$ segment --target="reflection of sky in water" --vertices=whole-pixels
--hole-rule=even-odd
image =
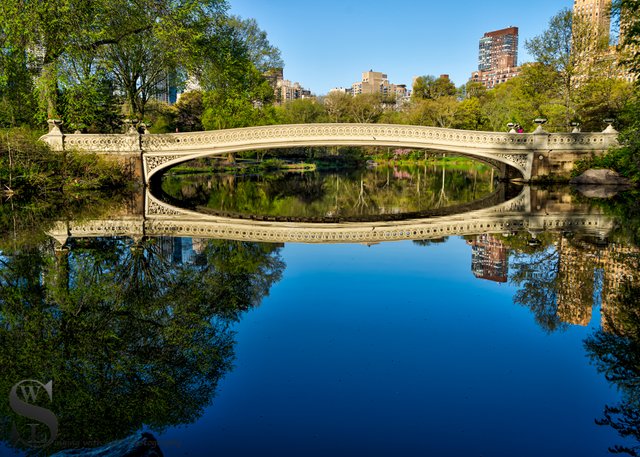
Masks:
[[[604,404],[617,401],[617,394],[587,361],[582,342],[600,320],[596,312],[589,327],[572,326],[565,332],[546,334],[535,322],[530,311],[513,303],[514,286],[476,279],[471,270],[471,247],[458,237],[439,245],[421,246],[408,242],[382,244],[369,247],[358,245],[287,245],[282,253],[287,266],[283,277],[259,307],[247,313],[237,325],[236,368],[223,379],[213,404],[195,425],[169,430],[160,437],[165,455],[484,455],[488,456],[607,455],[607,447],[621,441],[612,429],[594,425],[594,419],[601,417]]]

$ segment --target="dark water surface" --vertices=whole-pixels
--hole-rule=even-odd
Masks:
[[[532,190],[529,205],[514,217],[527,229],[378,244],[268,244],[252,241],[130,234],[126,236],[85,235],[53,238],[51,226],[42,228],[42,238],[24,240],[6,228],[0,255],[0,389],[6,400],[0,403],[0,455],[38,455],[34,446],[52,436],[41,417],[19,414],[9,401],[11,389],[23,380],[53,381],[52,399],[43,394],[31,403],[52,412],[59,428],[45,455],[67,448],[102,445],[146,429],[154,434],[165,456],[337,455],[528,456],[603,456],[618,444],[631,455],[639,432],[640,326],[637,247],[633,214],[613,200],[603,207],[568,191]],[[179,189],[195,188],[187,205],[220,205],[221,194],[199,192],[224,188],[219,178],[199,177],[184,180]],[[264,182],[244,178],[223,199],[235,204],[224,211],[243,211],[239,195],[243,185],[262,193]],[[265,215],[297,208],[296,196],[277,197],[269,203],[253,202]],[[370,207],[387,208],[404,200],[404,189],[391,197],[372,195]],[[470,203],[459,195],[487,196],[491,183],[484,180],[483,192],[450,189],[450,201]],[[154,226],[150,216],[120,213],[104,218],[125,221],[139,220]],[[377,170],[362,173],[363,182],[375,183]],[[14,424],[22,441],[16,445],[10,435]],[[304,217],[326,217],[326,206],[317,212]],[[419,211],[425,208],[406,206],[401,211]],[[313,202],[335,198],[324,194]]]

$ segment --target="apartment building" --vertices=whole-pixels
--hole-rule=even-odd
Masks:
[[[371,70],[362,73],[362,80],[352,84],[351,91],[352,95],[369,94],[380,94],[383,96],[398,99],[406,97],[408,93],[406,85],[402,84],[398,85],[389,83],[387,74]]]
[[[518,42],[519,32],[518,27],[510,27],[485,33],[483,37],[479,40],[478,70],[473,72],[470,79],[473,81],[481,83],[488,89],[490,89],[501,83],[505,82],[519,74],[518,59]]]

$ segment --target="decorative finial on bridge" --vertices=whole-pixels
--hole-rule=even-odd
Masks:
[[[534,130],[533,134],[544,134],[548,133],[541,127],[547,122],[547,118],[536,118],[533,122],[539,126]]]
[[[571,134],[572,133],[579,133],[581,132],[580,125],[582,125],[578,122],[571,122],[570,125],[572,128]]]
[[[603,133],[607,133],[616,134],[619,132],[613,127],[613,123],[615,122],[615,119],[609,118],[605,119],[604,118],[604,122],[608,124],[608,125],[603,132]]]
[[[63,125],[63,121],[59,119],[49,119],[48,121],[47,119],[48,129],[48,134],[51,135],[62,135],[61,126]]]
[[[123,122],[125,126],[125,134],[133,135],[137,135],[138,134],[137,125],[139,121],[136,119],[125,119]]]

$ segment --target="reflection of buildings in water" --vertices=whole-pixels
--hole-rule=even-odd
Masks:
[[[598,256],[598,247],[583,241],[572,243],[567,238],[561,237],[558,246],[559,257],[557,279],[558,285],[556,299],[558,317],[564,322],[572,324],[585,326],[589,324],[592,314],[594,286],[594,277]]]
[[[194,248],[194,244],[192,238],[180,237],[159,237],[157,240],[163,258],[167,260],[173,265],[186,265],[194,263],[197,252]],[[201,248],[200,243],[196,247]]]
[[[508,274],[508,254],[506,246],[501,241],[490,234],[476,235],[475,240],[466,242],[472,247],[472,263],[471,268],[475,277],[501,283],[507,282]]]
[[[637,257],[640,252],[639,248],[632,246],[625,246],[615,243],[608,246],[603,262],[604,276],[602,288],[602,325],[603,329],[607,330],[617,314],[617,306],[618,298],[621,292],[621,287],[625,282],[630,281],[637,284],[640,279],[637,270]]]
[[[635,267],[640,249],[633,246],[624,246],[616,243],[612,243],[606,246],[597,246],[584,241],[571,241],[563,237],[558,244],[559,262],[558,274],[557,309],[558,317],[563,321],[571,324],[586,326],[591,320],[594,295],[600,294],[602,298],[601,304],[602,326],[605,330],[610,327],[611,321],[615,319],[615,311],[617,299],[622,285],[627,280],[636,281],[640,279]],[[602,277],[602,281],[595,281],[598,274]]]

